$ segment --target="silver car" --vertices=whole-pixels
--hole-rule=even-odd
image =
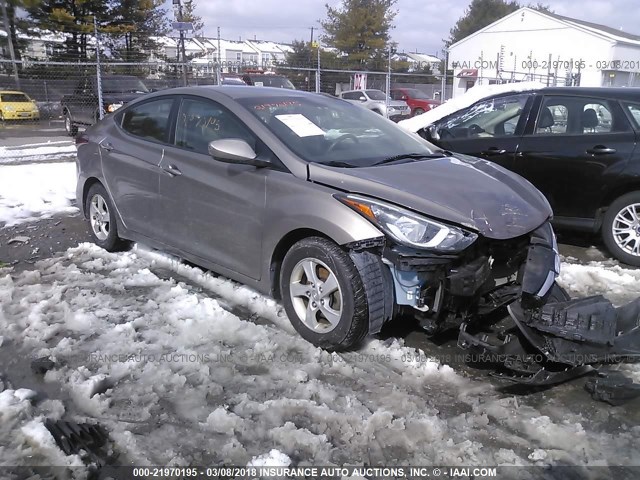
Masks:
[[[304,338],[316,345],[337,350],[355,347],[367,334],[374,334],[399,314],[411,313],[430,334],[450,327],[461,328],[462,344],[486,345],[485,334],[475,337],[470,333],[486,316],[509,304],[515,316],[534,312],[549,299],[569,300],[555,282],[559,264],[549,204],[530,183],[513,173],[481,159],[448,153],[363,108],[325,96],[277,88],[220,87],[184,87],[150,94],[122,108],[79,136],[77,200],[89,222],[95,243],[109,251],[125,247],[128,241],[137,241],[174,254],[280,299],[292,324]]]
[[[387,97],[385,93],[379,90],[373,89],[365,90],[353,90],[340,92],[340,98],[368,109],[383,116],[387,116],[387,110],[389,120],[397,121],[411,117],[411,110],[407,103],[403,101],[390,99],[388,101],[388,110],[387,109]]]

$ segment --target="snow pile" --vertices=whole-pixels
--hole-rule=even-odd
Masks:
[[[51,142],[13,146],[0,146],[0,164],[6,164],[47,160],[53,158],[59,159],[69,157],[75,157],[78,152],[74,143],[70,141],[59,141],[57,142]]]
[[[398,122],[398,125],[411,132],[416,132],[449,115],[462,109],[466,108],[483,99],[497,94],[513,92],[520,92],[539,89],[546,86],[539,82],[521,82],[515,83],[491,85],[477,85],[470,89],[461,96],[451,99],[434,109],[428,111],[420,115]]]
[[[0,166],[0,225],[4,222],[6,227],[28,221],[49,217],[58,213],[65,213],[69,214],[77,212],[77,208],[70,205],[75,198],[76,166],[74,162],[54,163]]]
[[[596,415],[587,415],[573,403],[545,397],[537,404],[496,392],[487,380],[467,378],[420,351],[405,347],[402,341],[372,340],[359,351],[332,355],[307,343],[294,332],[280,305],[246,287],[140,248],[124,254],[110,254],[90,244],[83,244],[60,256],[38,262],[34,271],[0,277],[0,328],[9,344],[21,345],[56,364],[44,377],[47,382],[61,385],[73,402],[72,409],[78,415],[98,419],[131,463],[169,465],[303,465],[307,464],[524,465],[561,462],[582,465],[635,463],[640,428],[626,425],[608,433]],[[10,453],[6,448],[0,452],[0,464]],[[47,452],[45,442],[35,450]]]

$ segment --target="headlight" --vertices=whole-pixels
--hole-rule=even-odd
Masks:
[[[108,113],[112,113],[116,111],[118,109],[124,105],[121,103],[114,103],[112,104],[108,104],[106,108],[106,110]]]
[[[355,195],[335,195],[337,199],[365,217],[398,242],[405,245],[444,252],[460,252],[473,243],[477,238],[476,234],[468,232],[456,227],[443,224],[414,213],[406,209],[375,200]]]

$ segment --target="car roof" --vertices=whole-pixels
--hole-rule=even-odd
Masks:
[[[0,94],[21,94],[26,95],[26,93],[21,91],[11,90],[0,90]]]
[[[214,93],[223,94],[232,99],[271,97],[304,97],[317,98],[316,92],[306,92],[299,90],[288,89],[275,87],[268,87],[258,86],[250,88],[246,88],[242,85],[206,85],[202,86],[180,87],[170,89],[166,89],[155,92],[153,96],[170,94],[183,95],[194,94],[203,96],[207,96],[207,93]]]
[[[619,99],[640,100],[640,88],[636,87],[545,87],[538,90],[532,90],[545,94],[569,95],[603,97],[609,97]]]

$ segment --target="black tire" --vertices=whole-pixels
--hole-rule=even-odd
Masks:
[[[294,244],[285,256],[280,273],[280,289],[285,310],[293,326],[302,337],[314,345],[330,350],[341,351],[350,349],[358,345],[368,333],[369,327],[369,306],[363,280],[357,268],[348,254],[336,244],[326,239],[319,237],[309,237]],[[307,259],[318,260],[326,265],[335,276],[341,292],[341,312],[339,320],[334,328],[327,332],[318,332],[313,330],[305,324],[299,316],[293,303],[291,292],[292,275],[299,264]],[[309,297],[308,302],[313,301]]]
[[[614,236],[613,229],[616,218],[625,208],[635,204],[640,204],[640,191],[636,191],[624,195],[615,200],[609,207],[604,215],[602,227],[602,238],[607,248],[613,257],[622,262],[633,266],[640,267],[640,254],[636,255],[626,251],[619,245]],[[636,235],[638,235],[637,241],[640,241],[640,225],[636,225]]]
[[[73,121],[73,118],[71,114],[68,110],[65,110],[64,113],[65,130],[66,130],[68,136],[75,137],[77,136],[78,132],[78,128]]]
[[[121,239],[118,235],[116,216],[115,209],[112,201],[106,190],[102,184],[96,183],[89,188],[85,203],[85,214],[89,222],[90,226],[89,230],[94,243],[107,251],[112,252],[125,250],[130,246],[130,242]],[[108,225],[106,238],[99,237],[92,221],[92,211],[91,204],[97,196],[102,198],[107,209]]]
[[[413,115],[415,116],[420,115],[426,112],[425,111],[425,110],[421,108],[416,108]]]

